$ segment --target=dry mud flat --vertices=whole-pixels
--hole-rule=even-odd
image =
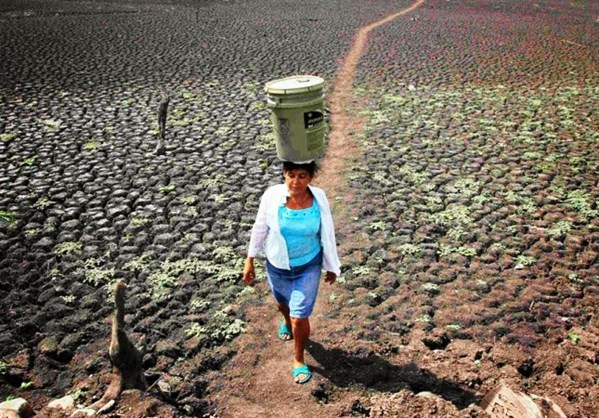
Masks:
[[[0,45],[9,58],[0,63],[0,251],[1,307],[0,396],[24,396],[39,408],[49,399],[70,392],[87,405],[102,394],[110,366],[105,349],[111,308],[106,287],[117,277],[129,281],[128,320],[135,337],[145,335],[149,349],[144,361],[156,398],[193,417],[222,407],[231,388],[220,368],[236,366],[237,335],[253,331],[245,316],[265,294],[240,287],[238,272],[260,193],[268,184],[280,181],[260,87],[269,79],[294,73],[315,73],[331,79],[357,28],[406,6],[408,2],[301,3],[201,3],[200,7],[170,3],[48,3],[7,3],[0,10]],[[395,21],[373,33],[356,85],[355,111],[366,123],[358,140],[364,150],[344,174],[354,197],[336,199],[345,282],[327,295],[327,316],[309,351],[314,361],[327,366],[318,372],[315,396],[306,395],[310,410],[336,415],[463,416],[479,413],[469,406],[500,381],[553,398],[569,416],[592,417],[597,411],[598,291],[599,220],[597,214],[597,149],[598,67],[591,46],[597,44],[596,7],[590,3],[428,2],[414,14]],[[154,155],[157,94],[163,85],[172,93],[166,155]],[[251,364],[234,373],[251,377]],[[435,393],[433,398],[413,396],[424,391]]]

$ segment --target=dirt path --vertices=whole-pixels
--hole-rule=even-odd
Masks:
[[[358,396],[357,392],[346,390],[337,393],[335,402],[322,403],[314,402],[319,395],[326,396],[324,388],[330,384],[326,367],[321,360],[327,357],[327,344],[334,341],[331,336],[341,331],[342,324],[326,319],[328,301],[332,287],[325,284],[321,285],[320,295],[311,320],[312,334],[308,349],[307,362],[315,373],[312,381],[306,385],[294,384],[291,375],[293,352],[293,344],[279,341],[276,334],[278,315],[271,300],[266,284],[262,282],[255,286],[264,305],[249,308],[247,312],[248,332],[238,339],[238,353],[218,376],[212,386],[219,417],[313,417],[318,415],[329,416],[337,415]],[[344,220],[350,219],[353,198],[344,181],[344,170],[359,154],[359,149],[354,139],[361,128],[361,122],[350,109],[354,100],[353,83],[357,67],[367,45],[369,33],[374,29],[414,10],[423,4],[423,0],[418,0],[409,7],[364,27],[359,30],[337,74],[328,100],[331,110],[331,129],[327,154],[316,182],[325,188],[335,212],[336,226],[339,235],[344,235],[349,226]]]

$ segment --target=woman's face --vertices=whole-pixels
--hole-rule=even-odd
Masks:
[[[307,170],[301,169],[294,169],[296,170],[285,171],[284,173],[285,183],[287,186],[291,195],[299,194],[303,194],[306,190],[312,179],[312,177]]]

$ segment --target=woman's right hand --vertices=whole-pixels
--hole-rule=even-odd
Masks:
[[[244,283],[248,285],[252,284],[255,278],[255,270],[253,260],[253,258],[248,257],[245,262],[244,268],[243,271],[243,279]]]

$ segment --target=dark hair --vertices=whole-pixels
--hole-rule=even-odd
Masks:
[[[300,169],[307,171],[311,177],[314,177],[319,168],[315,161],[308,163],[300,164],[288,161],[283,161],[283,171],[288,172],[293,170]]]

